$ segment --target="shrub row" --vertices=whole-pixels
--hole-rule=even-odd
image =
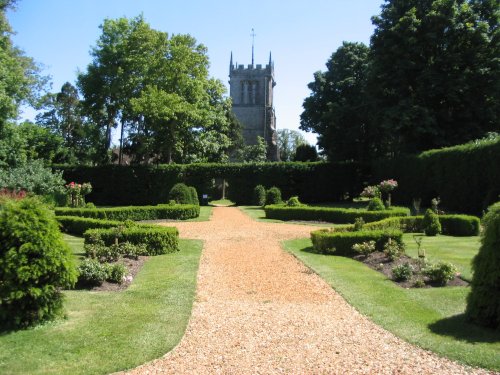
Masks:
[[[275,186],[282,190],[283,197],[300,196],[301,200],[308,203],[343,200],[347,196],[354,197],[361,191],[367,174],[367,167],[358,163],[288,162],[286,163],[248,163],[202,164],[146,166],[120,166],[112,165],[89,167],[53,166],[57,169],[63,171],[63,177],[68,181],[90,181],[94,190],[87,196],[87,200],[98,205],[110,205],[114,206],[127,204],[138,205],[158,204],[169,200],[168,195],[171,188],[177,183],[182,182],[190,186],[194,186],[200,195],[207,194],[213,196],[220,195],[217,189],[216,179],[225,179],[228,185],[227,192],[228,198],[238,204],[252,204],[254,186],[261,184],[268,188]]]
[[[380,211],[372,211],[357,209],[350,209],[326,207],[309,207],[305,206],[293,207],[281,205],[271,205],[265,207],[266,218],[282,220],[293,220],[322,221],[336,223],[353,223],[358,218],[362,218],[366,222],[378,221],[389,217],[406,216],[410,215],[410,210],[403,207],[392,207],[388,210]]]
[[[182,220],[199,217],[200,207],[197,205],[158,205],[156,206],[134,206],[92,209],[84,208],[55,208],[56,216],[77,216],[97,219],[116,220],[120,221],[131,220],[133,221],[167,219]]]
[[[492,203],[498,201],[500,193],[500,137],[489,141],[477,141],[462,145],[436,150],[427,151],[415,156],[404,156],[390,160],[382,160],[372,163],[372,175],[371,180],[375,182],[390,178],[398,180],[399,186],[392,196],[394,203],[409,205],[414,198],[421,198],[423,205],[429,206],[431,198],[440,197],[442,206],[449,210],[479,215]]]
[[[466,215],[440,215],[438,216],[442,229],[442,234],[453,236],[472,236],[479,235],[480,231],[480,220],[478,217]],[[406,217],[388,218],[380,221],[367,223],[363,226],[363,230],[376,230],[399,229],[403,230],[405,232],[421,232],[423,229],[423,216],[410,216]]]
[[[382,251],[385,245],[390,239],[395,241],[399,244],[402,244],[402,231],[398,230],[388,230],[390,231],[380,230],[347,232],[325,229],[315,231],[311,232],[311,238],[313,245],[314,251],[318,253],[339,255],[346,256],[352,256],[357,254],[352,248],[354,244],[371,241],[375,241],[375,246],[376,250]]]
[[[178,228],[168,227],[137,225],[123,228],[99,229],[93,229],[87,230],[84,234],[85,244],[97,243],[103,241],[106,246],[112,245],[116,242],[128,242],[135,245],[145,245],[148,250],[148,255],[159,255],[174,252],[179,250],[178,243]]]
[[[62,232],[77,236],[81,236],[89,229],[96,229],[101,228],[105,229],[114,228],[124,224],[120,221],[110,220],[98,219],[76,216],[57,216],[56,218],[59,223]]]

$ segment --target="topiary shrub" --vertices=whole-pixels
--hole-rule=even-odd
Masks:
[[[441,233],[442,232],[442,228],[439,219],[438,215],[433,211],[431,209],[427,209],[422,222],[423,230],[426,236],[435,236]]]
[[[384,204],[380,198],[376,197],[369,201],[367,208],[368,211],[382,211],[386,209],[385,205]]]
[[[481,246],[477,255],[473,260],[472,267],[474,271],[471,286],[471,291],[467,300],[466,314],[469,320],[480,325],[490,327],[496,329],[500,328],[500,224],[500,201],[489,207],[487,214],[483,218],[484,229],[481,239]]]
[[[281,204],[282,202],[281,192],[279,188],[275,187],[271,187],[266,193],[266,205]]]
[[[189,187],[183,183],[176,183],[172,188],[169,193],[168,199],[170,200],[174,200],[179,204],[192,204],[192,194]]]
[[[1,200],[0,205],[0,326],[7,328],[24,327],[34,325],[40,322],[52,319],[60,314],[62,310],[62,299],[61,288],[70,288],[75,284],[77,277],[76,270],[69,247],[64,243],[53,213],[36,198],[26,198],[21,200]]]
[[[264,206],[266,202],[266,191],[264,186],[262,185],[258,185],[254,188],[253,197],[253,204],[259,206]]]
[[[200,206],[198,205],[200,204],[197,191],[195,187],[192,186],[188,187],[190,194],[191,198],[191,202],[189,203],[196,205]]]
[[[291,207],[300,207],[304,205],[300,202],[298,197],[296,196],[292,196],[294,197],[289,198],[287,202],[286,201],[286,206]]]

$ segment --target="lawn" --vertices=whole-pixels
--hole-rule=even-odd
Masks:
[[[221,206],[232,206],[236,204],[232,201],[228,199],[220,199],[218,200],[214,200],[209,202],[210,205]]]
[[[312,246],[310,239],[298,239],[284,242],[285,248],[317,273],[359,311],[381,326],[407,341],[462,363],[500,371],[500,331],[488,330],[466,323],[463,313],[470,288],[456,287],[413,289],[402,289],[380,273],[355,260],[349,258],[316,254],[309,252]]]
[[[440,235],[432,237],[424,236],[422,238],[421,247],[425,249],[427,259],[431,262],[445,261],[454,264],[458,269],[464,279],[470,281],[472,276],[471,263],[472,258],[477,254],[480,246],[480,236],[462,237],[457,237]],[[408,255],[417,258],[417,245],[414,239],[414,234],[404,234],[403,238],[406,245],[406,251]]]
[[[237,207],[253,219],[260,222],[273,223],[280,223],[297,224],[315,226],[328,228],[326,227],[333,227],[339,224],[326,223],[322,223],[302,221],[294,221],[292,220],[286,221],[274,219],[268,219],[263,208],[258,206],[239,206]]]
[[[94,292],[82,290],[64,292],[67,318],[28,330],[0,334],[0,374],[103,374],[131,368],[161,356],[172,349],[180,340],[183,335],[190,316],[195,293],[196,277],[202,246],[202,241],[180,240],[180,252],[150,258],[127,290],[122,292]],[[65,236],[76,255],[82,253],[82,242],[70,236]]]
[[[184,220],[181,221],[194,222],[209,221],[212,214],[213,207],[209,206],[200,206],[200,215],[196,218]]]

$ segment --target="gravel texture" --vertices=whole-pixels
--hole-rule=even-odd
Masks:
[[[411,345],[379,327],[360,314],[318,276],[281,248],[280,242],[287,239],[308,237],[311,231],[319,228],[302,225],[272,224],[254,221],[235,207],[215,207],[210,222],[175,223],[169,224],[179,229],[181,237],[204,240],[204,246],[198,275],[197,296],[185,335],[177,347],[163,357],[128,372],[134,374],[277,374],[285,373],[308,374],[444,374],[488,373],[487,371],[468,368]]]

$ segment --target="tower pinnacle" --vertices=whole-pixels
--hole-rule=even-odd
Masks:
[[[252,68],[254,65],[254,39],[256,35],[253,28],[252,27],[252,32],[250,36],[252,37]]]

